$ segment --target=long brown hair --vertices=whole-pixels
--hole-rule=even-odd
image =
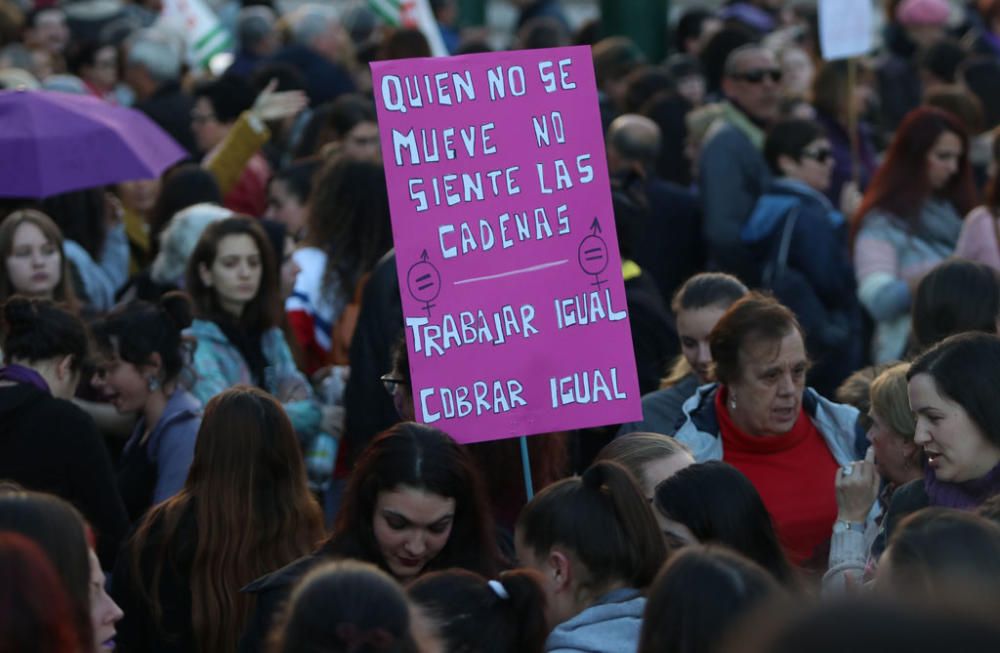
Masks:
[[[163,611],[159,599],[160,580],[183,517],[193,511],[197,534],[190,570],[191,620],[197,649],[202,652],[233,651],[253,606],[252,597],[238,590],[247,583],[312,551],[323,535],[321,510],[309,491],[299,445],[291,425],[280,404],[264,391],[239,385],[212,398],[207,404],[185,487],[176,495],[150,510],[130,542],[132,573],[140,590],[150,606],[154,622],[159,624]],[[151,559],[153,572],[151,578],[141,572],[144,554]],[[151,533],[158,530],[157,545],[150,547]]]
[[[388,571],[374,535],[373,518],[379,494],[403,486],[454,499],[456,503],[453,527],[446,545],[427,566],[428,571],[458,567],[492,577],[498,570],[500,559],[495,537],[492,516],[481,475],[469,453],[441,430],[412,422],[400,422],[377,436],[361,454],[348,481],[343,503],[326,549],[337,557],[354,558],[375,564]]]
[[[956,210],[963,216],[975,206],[976,194],[969,158],[969,141],[967,133],[957,118],[945,111],[930,107],[922,107],[912,111],[904,118],[890,146],[885,160],[876,173],[857,211],[851,219],[851,241],[855,238],[865,217],[873,210],[882,210],[912,223],[918,219],[923,203],[934,193],[928,187],[927,156],[943,133],[953,133],[962,141],[962,150],[958,171],[937,195],[951,202]]]
[[[341,156],[328,160],[316,175],[309,203],[306,243],[323,250],[328,256],[323,279],[324,289],[338,283],[343,296],[349,298],[354,295],[355,287],[364,275],[372,271],[379,260],[392,246],[392,240],[386,184],[382,165]]]
[[[12,254],[13,244],[17,229],[23,224],[32,224],[40,230],[46,239],[59,251],[61,260],[59,281],[53,290],[53,300],[75,314],[79,311],[80,303],[74,291],[71,281],[69,261],[64,252],[64,240],[61,230],[49,216],[35,209],[20,209],[9,214],[0,224],[0,277],[0,305],[16,292],[7,274],[6,261]]]
[[[217,255],[220,242],[227,236],[248,235],[255,241],[261,260],[261,275],[260,286],[256,295],[246,306],[241,317],[241,326],[256,332],[262,332],[280,324],[282,306],[277,285],[278,274],[275,254],[264,230],[256,220],[247,216],[234,216],[213,223],[206,227],[188,261],[186,272],[186,285],[195,307],[196,315],[201,318],[214,321],[225,315],[215,289],[205,285],[199,272],[199,266],[211,267]]]
[[[854,100],[855,88],[862,83],[869,83],[873,75],[872,71],[863,63],[852,61],[850,65],[858,65],[861,78],[852,87],[849,72],[849,63],[845,60],[823,62],[819,67],[814,78],[811,90],[812,104],[818,111],[835,120],[842,123],[846,122],[850,105]]]

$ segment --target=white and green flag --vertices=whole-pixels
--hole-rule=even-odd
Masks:
[[[234,43],[231,35],[214,13],[203,0],[163,0],[161,17],[168,24],[179,31],[184,37],[186,45],[186,58],[190,66],[201,69],[208,69],[209,62],[215,55],[225,52],[232,52]]]
[[[381,16],[387,23],[395,27],[417,28],[422,32],[430,45],[431,51],[434,56],[447,56],[448,52],[441,37],[440,31],[429,4],[428,0],[368,0],[370,8]]]

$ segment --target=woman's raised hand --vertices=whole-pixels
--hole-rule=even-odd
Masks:
[[[874,449],[869,446],[864,460],[851,463],[841,467],[837,474],[835,483],[838,508],[838,519],[853,522],[865,522],[873,504],[878,497],[879,487],[881,481],[874,464]]]

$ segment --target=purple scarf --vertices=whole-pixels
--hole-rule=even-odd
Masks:
[[[928,466],[925,472],[924,486],[929,499],[929,505],[934,506],[970,510],[975,509],[993,495],[1000,494],[1000,463],[985,475],[979,478],[957,483],[942,481],[937,479],[932,468]]]
[[[1000,55],[1000,37],[989,30],[985,30],[983,34],[984,40],[988,46],[992,49],[994,55]]]
[[[15,364],[9,364],[0,368],[0,379],[17,383],[28,384],[33,386],[46,393],[50,393],[50,389],[47,383],[43,377],[33,369],[23,366]]]

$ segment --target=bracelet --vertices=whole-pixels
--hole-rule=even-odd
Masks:
[[[833,526],[833,533],[840,533],[852,531],[857,533],[864,534],[866,525],[865,522],[857,522],[840,519],[837,519]]]

